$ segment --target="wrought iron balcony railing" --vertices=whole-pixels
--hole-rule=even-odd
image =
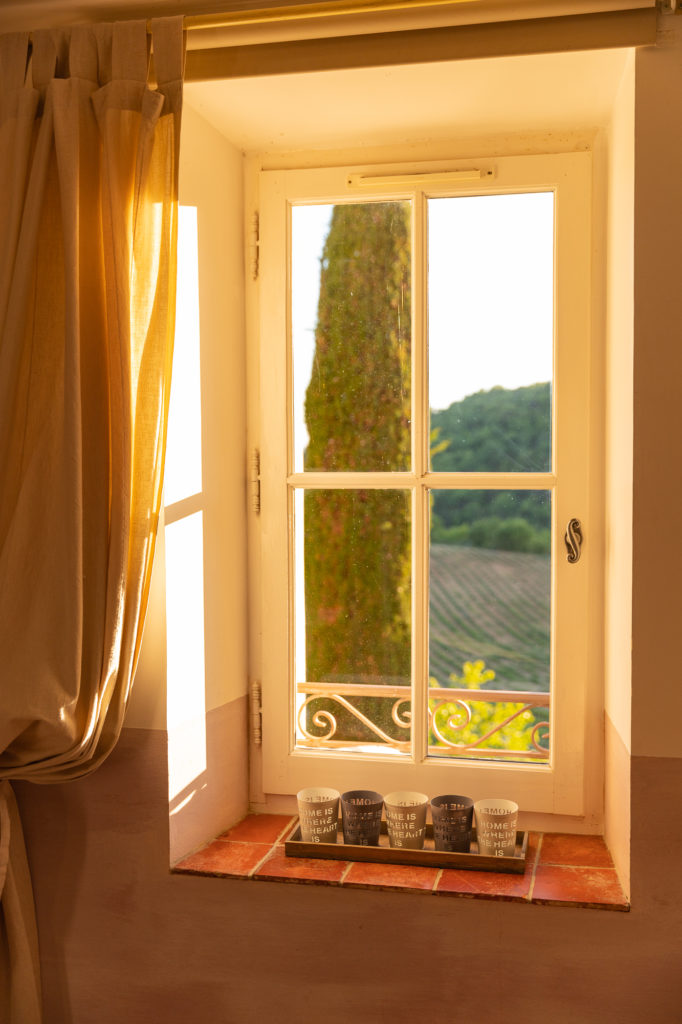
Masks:
[[[549,760],[549,722],[542,718],[528,728],[527,749],[508,749],[498,746],[491,747],[485,745],[513,721],[532,709],[549,708],[551,694],[539,692],[428,687],[429,754],[457,756],[544,762]],[[390,717],[395,726],[408,734],[411,726],[411,690],[410,686],[342,683],[305,683],[297,684],[297,693],[304,698],[297,707],[298,745],[308,747],[337,749],[367,746],[367,741],[337,739],[338,722],[333,710],[326,707],[316,709],[314,702],[325,697],[350,714],[377,738],[373,743],[380,743],[393,750],[407,752],[410,748],[410,740],[392,737],[351,702],[351,697],[378,698],[392,702]],[[472,720],[472,703],[513,704],[508,714],[483,729],[481,735],[467,741],[457,739],[456,734],[467,729]],[[445,719],[437,713],[450,707]],[[320,732],[317,736],[309,730],[311,724]]]

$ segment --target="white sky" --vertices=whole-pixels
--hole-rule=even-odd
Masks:
[[[467,197],[429,200],[429,401],[432,409],[442,409],[467,395],[496,386],[514,388],[551,379],[553,344],[553,192]],[[302,469],[302,453],[308,440],[303,417],[303,403],[312,365],[319,290],[320,259],[333,209],[332,205],[295,207],[292,212],[292,325],[296,467]]]

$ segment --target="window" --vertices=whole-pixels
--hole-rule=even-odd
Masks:
[[[580,519],[588,535],[590,304],[590,156],[571,154],[403,166],[261,172],[260,180],[261,481],[263,780],[266,793],[290,793],[311,784],[384,790],[406,786],[432,793],[511,796],[529,811],[582,814],[587,661],[589,541],[579,562],[569,563],[563,535],[569,520]]]

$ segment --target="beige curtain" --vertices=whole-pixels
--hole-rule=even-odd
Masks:
[[[33,902],[19,819],[8,779],[24,779],[50,784],[92,772],[113,749],[121,728],[135,670],[148,591],[160,500],[174,326],[178,155],[184,49],[181,19],[161,19],[152,26],[154,85],[148,83],[150,42],[144,21],[33,34],[0,37],[0,781],[0,1022],[30,1024],[40,1020],[40,992]]]

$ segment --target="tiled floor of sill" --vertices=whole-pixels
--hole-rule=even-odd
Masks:
[[[289,857],[285,856],[284,843],[296,820],[293,816],[253,814],[202,848],[181,860],[173,868],[174,873],[305,884],[426,893],[438,896],[504,901],[622,911],[630,909],[621,887],[610,855],[602,837],[530,832],[525,874],[521,875],[412,866]]]

